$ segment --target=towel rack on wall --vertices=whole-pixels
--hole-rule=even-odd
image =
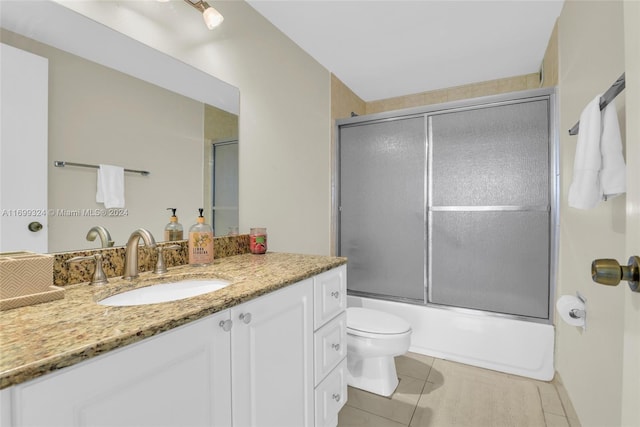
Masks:
[[[599,107],[601,111],[619,94],[624,90],[625,86],[625,73],[623,73],[613,84],[602,96],[600,100]],[[568,131],[570,135],[577,135],[579,131],[579,121]]]
[[[90,168],[99,169],[98,165],[85,164],[81,163],[77,163],[62,161],[54,161],[54,166],[57,167],[73,166]],[[128,172],[140,174],[144,176],[150,175],[150,171],[140,170],[124,169],[125,172]]]

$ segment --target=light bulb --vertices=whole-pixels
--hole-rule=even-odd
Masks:
[[[212,30],[223,22],[224,18],[217,10],[210,6],[203,11],[203,16],[205,23],[209,30]]]

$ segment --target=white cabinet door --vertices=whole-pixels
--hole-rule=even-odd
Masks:
[[[47,229],[47,219],[48,97],[48,60],[44,58],[5,44],[0,44],[1,69],[0,76],[1,95],[0,108],[0,209],[0,252],[27,250],[42,253],[48,252]],[[28,225],[33,222],[40,223],[42,228],[30,230]]]
[[[11,388],[11,398],[14,410],[11,426],[91,426],[150,426],[231,426],[231,404],[230,333],[223,330],[219,323],[229,318],[229,310],[222,312],[71,367]]]
[[[313,390],[313,321],[312,278],[231,309],[232,329],[233,414],[234,426],[243,427],[298,427],[313,426],[314,421]]]

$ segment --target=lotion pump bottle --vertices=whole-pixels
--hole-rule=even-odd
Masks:
[[[176,208],[166,208],[172,211],[172,216],[170,217],[170,221],[166,226],[164,230],[164,241],[177,241],[183,239],[183,227],[178,221],[176,214]]]
[[[200,207],[197,222],[189,230],[188,251],[189,249],[189,264],[191,265],[198,266],[207,265],[213,262],[214,257],[213,236],[213,231],[212,227],[204,222],[203,209]]]

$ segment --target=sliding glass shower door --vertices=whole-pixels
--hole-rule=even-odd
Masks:
[[[430,141],[429,242],[429,303],[547,319],[549,303],[549,258],[550,226],[549,173],[549,100],[537,100],[433,115],[429,117]]]
[[[340,252],[349,258],[347,265],[350,291],[383,297],[424,302],[425,294],[425,195],[426,167],[425,122],[422,116],[341,127],[340,133]]]
[[[378,117],[350,119],[339,126],[338,227],[338,254],[348,257],[349,294],[416,303],[477,310],[534,319],[549,319],[551,286],[553,274],[555,191],[556,181],[552,138],[552,95],[538,91],[534,97],[500,99],[474,105],[457,104],[398,117]]]

